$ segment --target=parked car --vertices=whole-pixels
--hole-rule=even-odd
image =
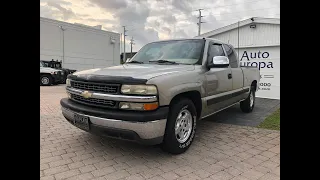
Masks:
[[[176,154],[185,152],[191,145],[195,136],[197,121],[220,111],[240,102],[240,107],[243,112],[249,113],[254,109],[255,99],[255,93],[258,89],[260,76],[258,68],[240,67],[236,52],[232,46],[217,40],[208,38],[194,38],[192,39],[169,40],[150,43],[146,45],[131,59],[122,65],[105,68],[80,71],[68,76],[66,87],[68,98],[61,99],[62,113],[69,122],[79,128],[98,135],[135,141],[145,144],[162,144],[163,150]]]
[[[48,67],[42,62],[40,60],[40,85],[44,86],[48,86],[53,84],[57,84],[63,81],[63,76],[64,76],[62,71],[60,70],[55,69]]]
[[[64,68],[62,68],[62,63],[63,62],[59,61],[50,60],[52,61],[39,60],[42,62],[47,66],[45,67],[52,67],[50,68],[61,70],[63,74],[63,79],[60,83],[64,84],[66,79],[68,75],[73,73],[77,71],[75,70]]]

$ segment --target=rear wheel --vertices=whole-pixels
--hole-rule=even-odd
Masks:
[[[52,77],[49,75],[44,75],[40,76],[40,85],[47,86],[48,86],[52,84]]]
[[[195,134],[197,114],[196,109],[193,103],[190,99],[184,98],[180,98],[173,102],[170,108],[170,112],[167,121],[166,129],[164,137],[164,141],[162,145],[163,150],[173,154],[180,154],[186,151],[190,146],[193,140]]]
[[[255,104],[255,87],[253,86],[252,85],[249,93],[249,95],[244,101],[240,102],[240,107],[243,112],[248,113],[252,112],[253,109]]]

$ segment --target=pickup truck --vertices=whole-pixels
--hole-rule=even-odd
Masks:
[[[260,76],[258,68],[252,67],[240,67],[236,52],[232,46],[217,40],[208,38],[193,38],[189,39],[168,40],[153,42],[146,45],[134,56],[122,65],[81,71],[68,76],[66,83],[67,98],[63,98],[60,102],[63,116],[72,124],[81,129],[97,135],[134,141],[149,145],[160,144],[163,150],[173,154],[179,154],[185,152],[190,146],[195,136],[197,121],[220,111],[240,102],[240,107],[243,112],[249,113],[254,109],[255,101],[255,93],[258,89]]]

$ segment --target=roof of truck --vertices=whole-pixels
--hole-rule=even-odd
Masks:
[[[199,37],[196,37],[192,38],[178,38],[174,39],[160,40],[151,42],[149,43],[160,42],[173,41],[178,40],[176,41],[181,40],[191,40],[200,39],[213,40],[213,41],[225,44],[229,44],[224,42],[223,42],[217,39],[211,38]]]

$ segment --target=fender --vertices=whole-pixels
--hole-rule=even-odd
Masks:
[[[159,90],[160,94],[159,93],[160,104],[161,106],[165,106],[169,105],[172,99],[179,94],[191,91],[197,91],[200,93],[201,97],[204,97],[205,95],[205,90],[203,84],[200,82],[197,82],[193,83],[186,83],[174,86],[168,89],[163,90],[160,86]],[[164,86],[163,88],[165,88]]]

